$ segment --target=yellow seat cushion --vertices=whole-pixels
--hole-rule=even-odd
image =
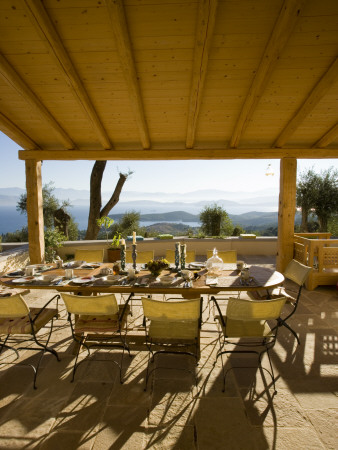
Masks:
[[[76,321],[74,329],[75,334],[90,333],[111,333],[116,332],[119,328],[118,313],[113,315],[80,315]],[[128,304],[123,319],[121,322],[121,328],[125,325],[130,309]],[[119,315],[122,311],[125,305],[119,305]]]
[[[6,318],[0,319],[0,334],[32,334],[32,330],[28,314],[24,316],[12,318]],[[58,313],[57,309],[45,308],[41,313],[38,318],[34,324],[34,329],[35,333],[39,331],[42,327],[52,319],[52,317],[56,316]],[[42,308],[30,308],[30,312],[32,320],[35,318],[41,309]]]

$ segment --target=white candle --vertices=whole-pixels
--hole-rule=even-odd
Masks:
[[[137,232],[133,231],[133,239],[132,243],[135,244],[136,244],[136,233]]]

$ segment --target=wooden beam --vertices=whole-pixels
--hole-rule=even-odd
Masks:
[[[26,170],[27,207],[28,231],[30,264],[38,264],[44,262],[44,255],[45,251],[44,242],[44,231],[43,208],[42,188],[41,165],[41,161],[31,160],[27,160],[25,164]]]
[[[113,150],[109,151],[97,150],[72,150],[68,151],[52,150],[23,150],[19,151],[19,159],[24,160],[30,159],[53,160],[155,160],[210,160],[241,159],[279,159],[285,157],[292,157],[304,159],[338,158],[338,149],[332,149],[328,148],[322,149],[315,148],[305,149],[294,148],[286,149],[255,149],[188,149],[183,148],[179,149],[127,150]]]
[[[298,110],[282,131],[278,137],[274,144],[275,147],[282,147],[287,141],[290,136],[294,133],[297,128],[317,104],[333,85],[337,81],[338,75],[338,58],[336,58],[331,65],[312,90],[306,99]]]
[[[313,147],[324,148],[336,139],[338,135],[338,123],[337,123],[324,135],[315,143]]]
[[[293,246],[294,226],[296,207],[296,188],[297,166],[297,158],[282,158],[280,165],[280,189],[279,200],[278,223],[278,235],[277,252],[276,267],[278,271],[283,272],[288,264],[293,258]]]
[[[108,10],[111,23],[114,33],[121,66],[122,68],[127,85],[131,104],[139,131],[140,136],[143,148],[147,149],[150,148],[150,141],[147,123],[146,121],[142,97],[135,65],[125,12],[122,0],[106,0]]]
[[[62,143],[67,149],[72,149],[76,147],[72,140],[36,95],[21,77],[13,68],[2,54],[0,54],[0,74],[8,85],[9,85],[20,95],[26,100],[29,104],[48,124],[51,127]]]
[[[194,143],[199,111],[201,102],[208,62],[211,39],[213,35],[217,5],[217,0],[200,0],[195,39],[194,58],[191,83],[188,116],[187,126],[186,147],[188,148],[192,148]]]
[[[279,15],[272,32],[252,83],[243,105],[232,135],[230,142],[230,147],[237,148],[241,138],[247,126],[262,95],[268,84],[270,77],[278,62],[281,53],[294,29],[300,13],[304,0],[285,0],[281,9]]]
[[[39,149],[39,146],[18,127],[3,114],[0,111],[0,128],[2,132],[19,145],[23,147],[28,150]]]
[[[94,129],[103,148],[108,149],[113,148],[107,133],[103,126],[93,105],[79,76],[50,18],[41,1],[31,0],[24,0],[30,18],[35,27],[46,44],[50,53],[54,58],[61,71],[74,95],[77,99],[84,109]]]

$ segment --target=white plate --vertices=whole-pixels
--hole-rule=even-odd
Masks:
[[[22,278],[24,275],[23,271],[21,274],[15,274],[15,272],[11,272],[6,274],[5,273],[4,277],[15,278]]]
[[[82,269],[92,269],[100,267],[102,265],[99,263],[86,263],[82,265],[79,267]]]
[[[207,263],[199,262],[191,262],[193,263],[188,263],[188,266],[191,268],[204,268],[206,264]]]
[[[31,276],[27,277],[18,278],[14,280],[12,280],[12,283],[23,284],[27,283],[31,283],[31,282],[35,281],[35,277]]]
[[[71,281],[76,284],[81,284],[90,283],[94,281],[95,281],[95,277],[81,277],[71,280]]]

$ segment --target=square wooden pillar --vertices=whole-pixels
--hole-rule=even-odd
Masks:
[[[28,237],[29,241],[29,255],[31,264],[36,264],[44,262],[44,255],[45,251],[44,240],[44,231],[43,208],[42,186],[41,167],[41,161],[35,160],[25,160],[26,178],[27,200]]]
[[[276,267],[278,271],[283,272],[287,265],[293,259],[293,247],[294,225],[296,209],[296,191],[297,169],[297,159],[292,157],[285,158],[282,158],[280,164],[280,189],[279,200],[278,223],[278,235],[277,254]]]

